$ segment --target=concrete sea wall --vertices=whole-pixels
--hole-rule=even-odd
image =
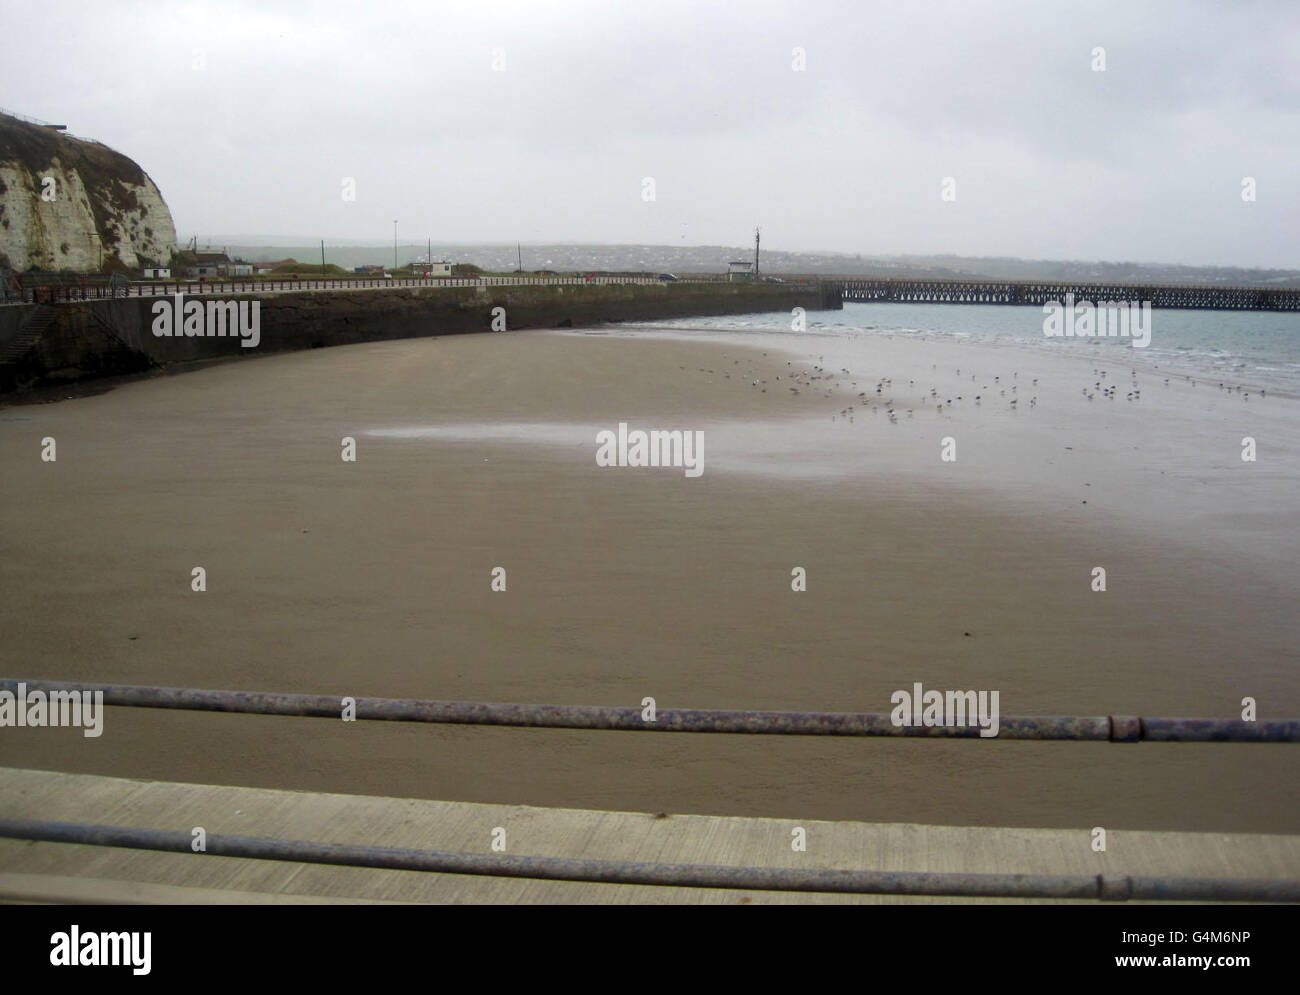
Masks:
[[[841,307],[837,289],[816,284],[694,284],[685,282],[659,284],[490,286],[281,293],[220,298],[260,303],[260,341],[255,348],[242,347],[239,337],[160,337],[153,334],[156,298],[127,298],[54,305],[55,320],[28,352],[0,366],[0,392],[11,392],[202,361],[253,357],[261,354],[401,338],[493,331],[494,310],[502,307],[507,330],[585,326],[608,322],[660,320],[670,318]],[[0,353],[14,340],[34,306],[0,308]],[[207,294],[186,300],[210,300]]]

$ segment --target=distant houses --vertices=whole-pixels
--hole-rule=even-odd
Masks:
[[[225,251],[195,251],[182,254],[190,260],[186,272],[188,278],[225,278],[251,276],[255,272],[264,272],[260,267],[268,265],[274,266],[278,264],[256,264],[240,259],[231,259]]]
[[[196,252],[194,262],[188,267],[188,277],[193,278],[201,278],[225,276],[231,261],[225,252]]]
[[[318,271],[319,263],[302,263],[292,258],[270,261],[251,262],[237,258],[232,259],[225,251],[190,251],[182,252],[187,278],[219,279],[296,273],[303,271],[313,274]],[[418,260],[410,264],[412,275],[417,277],[448,278],[453,277],[453,264],[448,261],[431,261]],[[371,277],[387,275],[392,267],[376,264],[353,266],[354,275]],[[170,270],[155,268],[145,271],[146,278],[170,278]],[[344,272],[335,265],[329,268],[337,274]]]
[[[254,276],[287,276],[291,274],[296,277],[301,272],[313,275],[319,272],[325,272],[318,263],[303,263],[291,257],[272,261],[261,260],[252,262],[241,259],[230,259],[222,253],[191,253],[198,257],[196,265],[190,268],[190,276],[216,276],[232,278]],[[330,270],[336,273],[342,271],[331,265]]]

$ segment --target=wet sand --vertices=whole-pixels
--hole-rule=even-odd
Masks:
[[[1208,385],[1164,384],[1143,373],[1140,403],[1082,396],[1091,365],[989,346],[879,339],[790,341],[608,330],[598,333],[525,333],[410,340],[275,356],[126,385],[105,395],[0,411],[0,672],[21,677],[403,697],[636,705],[649,694],[662,706],[886,711],[897,688],[1000,689],[1002,714],[1238,715],[1242,696],[1256,697],[1262,718],[1300,716],[1296,655],[1295,400],[1230,398]],[[889,822],[1291,833],[1300,831],[1300,769],[1292,746],[889,741],[464,728],[112,709],[98,741],[71,730],[0,730],[0,764],[133,777],[509,804]],[[706,473],[693,480],[679,470],[596,467],[594,433],[618,425],[705,431]],[[976,407],[957,385],[1017,371],[1019,412],[997,391]],[[1241,464],[1239,438],[1260,437],[1261,463]],[[939,461],[941,437],[957,438],[957,463]],[[358,462],[338,458],[343,435],[357,438]],[[790,591],[791,567],[807,568],[808,591]],[[1107,567],[1108,592],[1090,591],[1094,565]],[[44,436],[57,438],[58,462],[40,462]],[[190,591],[190,569],[207,569],[207,592]],[[494,566],[507,568],[508,591],[489,590]],[[931,381],[954,405],[924,405]],[[1031,411],[1022,380],[1039,378]]]

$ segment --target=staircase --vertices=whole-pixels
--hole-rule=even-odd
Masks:
[[[52,305],[37,305],[12,338],[0,346],[0,365],[17,363],[31,350],[54,322],[56,317],[56,310]]]

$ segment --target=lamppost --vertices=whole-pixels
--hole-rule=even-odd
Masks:
[[[398,223],[396,219],[394,221],[394,270],[397,270],[397,227]]]

